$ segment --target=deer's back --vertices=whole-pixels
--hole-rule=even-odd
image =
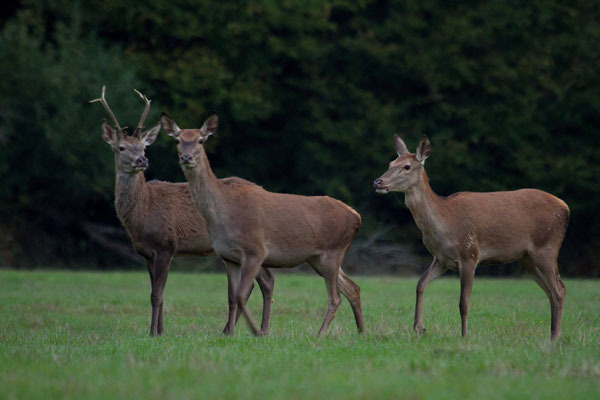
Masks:
[[[345,250],[352,241],[361,224],[360,215],[342,202],[326,196],[304,196],[269,192],[258,186],[242,186],[230,189],[228,207],[234,214],[228,219],[235,224],[241,240],[248,240],[252,236],[255,241],[264,243],[271,258],[277,259],[274,263],[296,265],[296,261],[306,261],[302,258],[324,251],[335,249]]]
[[[286,238],[297,241],[301,238],[311,245],[315,245],[323,249],[328,249],[349,244],[353,239],[361,224],[360,216],[352,209],[342,202],[327,196],[305,196],[289,194],[272,193],[268,194],[261,206],[264,217],[264,222],[271,234],[271,239],[280,238]]]
[[[492,261],[504,262],[510,259],[518,258],[519,254],[549,245],[560,248],[568,222],[569,210],[564,202],[551,194],[535,189],[523,189],[514,191],[481,193],[467,192],[458,193],[443,200],[446,217],[452,227],[452,235],[467,244],[478,243],[482,260],[488,258]]]

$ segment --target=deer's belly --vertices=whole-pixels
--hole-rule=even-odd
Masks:
[[[515,247],[501,248],[488,247],[481,249],[480,262],[482,264],[503,264],[511,262],[519,259],[525,254],[526,250],[521,246],[513,246]]]
[[[264,263],[265,266],[273,268],[288,268],[297,266],[307,261],[314,255],[314,248],[310,251],[296,248],[297,249],[291,249],[267,248],[267,256]]]
[[[217,240],[213,242],[213,247],[215,252],[220,258],[236,263],[240,264],[242,260],[242,255],[243,253],[241,249],[231,246],[227,241],[221,240]]]

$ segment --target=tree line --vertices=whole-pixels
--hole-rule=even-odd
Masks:
[[[114,162],[112,153],[99,136],[104,109],[87,101],[98,96],[103,83],[112,108],[123,125],[134,126],[143,107],[131,89],[136,88],[153,100],[147,126],[156,123],[161,110],[175,117],[181,127],[198,127],[213,110],[219,111],[220,130],[206,146],[217,176],[241,176],[274,191],[307,194],[327,194],[355,207],[364,218],[359,240],[383,247],[400,242],[421,250],[420,235],[401,199],[375,196],[370,183],[383,172],[394,155],[392,134],[399,133],[412,151],[423,133],[429,136],[433,150],[427,166],[433,189],[441,196],[460,191],[489,191],[536,187],[566,200],[572,215],[560,262],[563,273],[598,277],[600,264],[594,256],[600,240],[600,224],[596,217],[600,204],[600,133],[600,80],[597,45],[600,40],[600,7],[591,1],[545,2],[468,1],[459,3],[438,1],[219,1],[179,2],[156,0],[133,6],[116,0],[77,2],[62,0],[47,2],[28,0],[5,7],[0,25],[0,127],[0,265],[46,265],[87,266],[130,265],[127,243],[113,209]],[[146,177],[183,182],[173,143],[162,134],[146,153],[151,163]]]

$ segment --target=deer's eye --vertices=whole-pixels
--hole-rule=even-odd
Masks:
[[[119,151],[121,151],[121,152],[125,150],[125,147],[121,146],[119,146]]]
[[[404,170],[410,170],[410,165],[405,165],[404,168]]]
[[[180,143],[180,140],[177,138],[175,138],[175,143],[178,144]]]

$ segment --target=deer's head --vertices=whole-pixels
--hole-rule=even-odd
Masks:
[[[103,85],[101,98],[90,101],[93,102],[100,101],[114,123],[114,127],[105,119],[102,124],[102,137],[111,147],[115,154],[116,167],[118,171],[133,174],[144,171],[148,166],[148,160],[145,156],[145,148],[154,142],[160,130],[160,124],[148,130],[144,131],[143,126],[149,110],[151,101],[135,89],[134,90],[145,103],[145,107],[137,127],[134,131],[132,135],[127,135],[126,128],[121,128],[116,118],[112,112],[105,99],[105,95],[106,87]]]
[[[377,193],[384,194],[393,191],[405,192],[416,185],[422,177],[422,171],[424,167],[424,163],[431,153],[431,146],[428,138],[424,135],[419,143],[415,154],[409,152],[405,144],[399,136],[394,135],[395,146],[398,156],[396,159],[389,163],[389,168],[382,176],[374,181],[374,186]]]
[[[164,112],[161,117],[161,125],[168,135],[174,138],[177,145],[180,165],[185,168],[193,168],[198,164],[201,155],[203,144],[209,136],[216,132],[218,125],[218,117],[216,113],[210,116],[204,123],[200,129],[180,129],[175,122]]]

